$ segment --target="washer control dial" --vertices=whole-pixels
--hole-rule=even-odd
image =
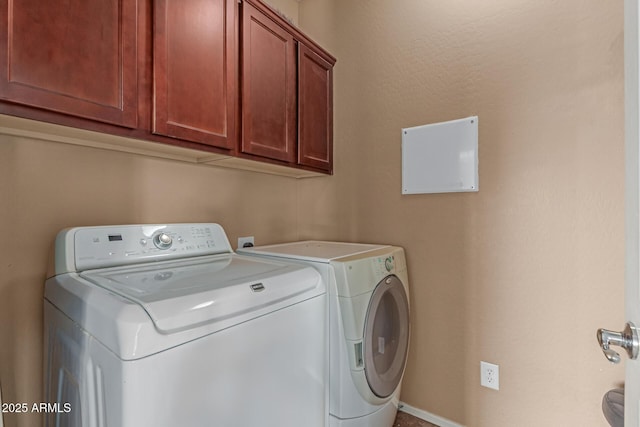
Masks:
[[[161,232],[156,234],[153,238],[153,242],[155,246],[159,249],[166,249],[170,248],[173,242],[173,240],[171,236],[163,232]]]

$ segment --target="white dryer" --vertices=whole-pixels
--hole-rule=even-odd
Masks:
[[[326,426],[328,422],[326,287],[317,271],[309,267],[234,254],[222,228],[216,224],[170,224],[72,228],[61,232],[56,239],[55,274],[46,281],[44,308],[45,329],[44,362],[45,398],[56,410],[46,416],[46,426],[94,427],[255,426],[275,427]]]
[[[403,248],[391,246],[315,241],[306,241],[240,249],[240,253],[289,261],[312,266],[321,273],[328,286],[329,296],[329,376],[330,426],[335,427],[391,427],[396,415],[409,344],[409,300],[407,268]]]

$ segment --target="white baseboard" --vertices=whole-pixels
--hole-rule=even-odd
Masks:
[[[435,415],[423,410],[414,407],[403,402],[399,402],[399,410],[431,423],[436,425],[440,427],[465,427],[462,425],[454,422],[445,418]]]

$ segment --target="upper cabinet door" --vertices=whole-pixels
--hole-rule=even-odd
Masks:
[[[137,123],[137,29],[136,0],[0,0],[0,97],[15,103],[39,107],[44,109],[128,127],[136,127]]]
[[[332,76],[333,64],[328,62],[303,44],[298,43],[298,95],[299,147],[298,164],[321,169],[328,172],[332,172],[333,150],[332,146],[333,136],[333,99]]]
[[[154,111],[153,132],[159,134],[225,148],[232,148],[236,140],[237,68],[236,28],[235,23],[237,0],[155,0],[154,5]]]
[[[243,124],[241,152],[273,159],[296,163],[296,50],[293,36],[268,16],[245,1],[242,5],[242,114]]]

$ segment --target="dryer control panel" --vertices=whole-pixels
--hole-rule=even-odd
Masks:
[[[57,235],[55,254],[56,274],[145,262],[227,253],[234,253],[223,229],[219,224],[208,223],[206,224],[169,224],[81,227],[63,230]]]
[[[397,250],[385,256],[376,257],[372,259],[373,267],[375,274],[381,277],[388,274],[392,274],[401,273],[406,271],[406,264],[404,255],[404,251],[398,252]]]
[[[384,278],[390,275],[395,275],[405,282],[406,270],[406,264],[404,250],[399,247],[387,247],[377,251],[357,255],[345,261],[336,261],[332,262],[336,272],[336,288],[338,296],[349,298],[353,298],[372,291],[378,283]]]
[[[382,275],[393,272],[395,268],[395,258],[393,254],[381,257],[377,257],[373,259],[374,264],[374,268],[377,274]]]

